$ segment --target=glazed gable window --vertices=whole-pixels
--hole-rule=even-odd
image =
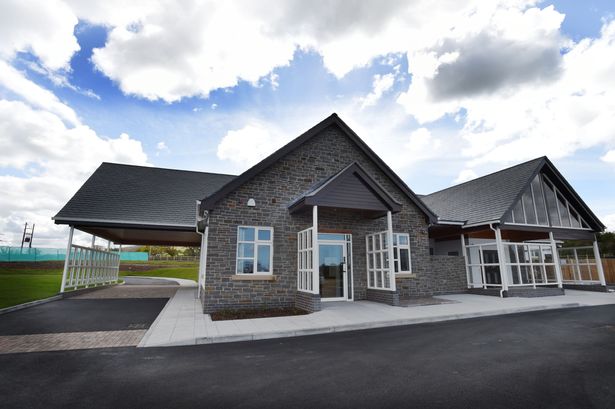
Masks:
[[[273,227],[238,226],[237,245],[236,268],[236,274],[272,274],[273,245]]]

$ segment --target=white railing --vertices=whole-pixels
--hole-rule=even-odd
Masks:
[[[523,286],[542,286],[558,284],[555,261],[553,255],[551,244],[535,243],[521,243],[501,242],[503,254],[498,251],[497,242],[465,245],[468,280],[468,288],[499,288],[503,287],[500,265],[502,265],[506,274],[506,282],[508,287]],[[504,262],[500,264],[500,256]]]
[[[64,289],[86,287],[115,282],[118,280],[120,257],[120,253],[116,252],[106,251],[75,245],[70,245],[71,249],[67,264],[67,269],[63,286]]]
[[[577,247],[562,248],[558,249],[563,283],[569,284],[590,285],[601,283],[598,267],[595,256],[593,247],[589,246]]]
[[[297,259],[298,261],[297,289],[306,292],[317,293],[319,289],[313,289],[314,283],[313,276],[314,272],[313,265],[313,228],[309,228],[297,233],[298,253]]]

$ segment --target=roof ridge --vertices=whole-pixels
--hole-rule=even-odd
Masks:
[[[171,171],[184,172],[188,172],[202,174],[219,175],[224,176],[228,176],[237,177],[237,175],[221,173],[201,171],[169,168],[154,166],[138,165],[104,161],[100,164],[102,165],[106,164],[107,165],[121,166],[134,167],[149,169],[166,170]]]
[[[428,197],[437,193],[443,192],[450,189],[455,188],[471,183],[475,182],[490,176],[516,168],[521,166],[526,165],[532,162],[545,159],[548,156],[541,156],[512,166],[492,172],[476,178],[463,182],[450,186],[446,188],[423,195],[423,197]]]

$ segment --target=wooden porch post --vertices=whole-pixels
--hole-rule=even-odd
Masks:
[[[505,256],[504,249],[502,242],[501,232],[500,227],[495,228],[496,244],[498,255],[499,267],[500,271],[501,279],[502,290],[508,291],[508,277],[506,269],[506,265],[504,261]]]
[[[319,256],[318,233],[318,206],[314,205],[313,210],[312,219],[313,217],[312,234],[312,272],[313,294],[319,294],[320,292],[319,286],[320,282],[319,273]]]
[[[394,259],[393,238],[392,215],[390,209],[387,213],[387,241],[388,245],[387,252],[388,250],[389,268],[389,278],[390,282],[389,289],[392,291],[396,291],[396,286],[394,264]]]
[[[65,290],[65,286],[67,275],[67,273],[69,265],[70,255],[72,244],[74,230],[74,226],[71,225],[70,227],[67,247],[64,266],[62,277],[61,287],[60,291],[62,294]]]
[[[600,282],[602,286],[606,286],[606,282],[604,272],[597,240],[594,234],[593,248],[596,264]]]
[[[563,279],[561,270],[561,266],[559,258],[559,254],[557,248],[557,246],[555,242],[553,233],[550,231],[549,233],[549,237],[552,250],[553,254],[553,257],[555,265],[556,275],[558,287],[561,288],[563,287]]]

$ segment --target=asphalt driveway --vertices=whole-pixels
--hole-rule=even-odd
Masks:
[[[68,298],[1,315],[0,316],[0,335],[15,335],[78,332],[101,331],[113,331],[135,329],[147,329],[155,319],[169,299],[167,298],[137,299],[78,299]]]
[[[366,407],[379,408],[535,408],[539,407],[576,408],[611,408],[615,399],[615,305],[548,311],[383,329],[241,343],[165,348],[121,348],[0,355],[0,394],[3,408],[35,408],[74,407],[103,408],[168,408],[172,407],[237,408],[263,407],[272,408]]]

